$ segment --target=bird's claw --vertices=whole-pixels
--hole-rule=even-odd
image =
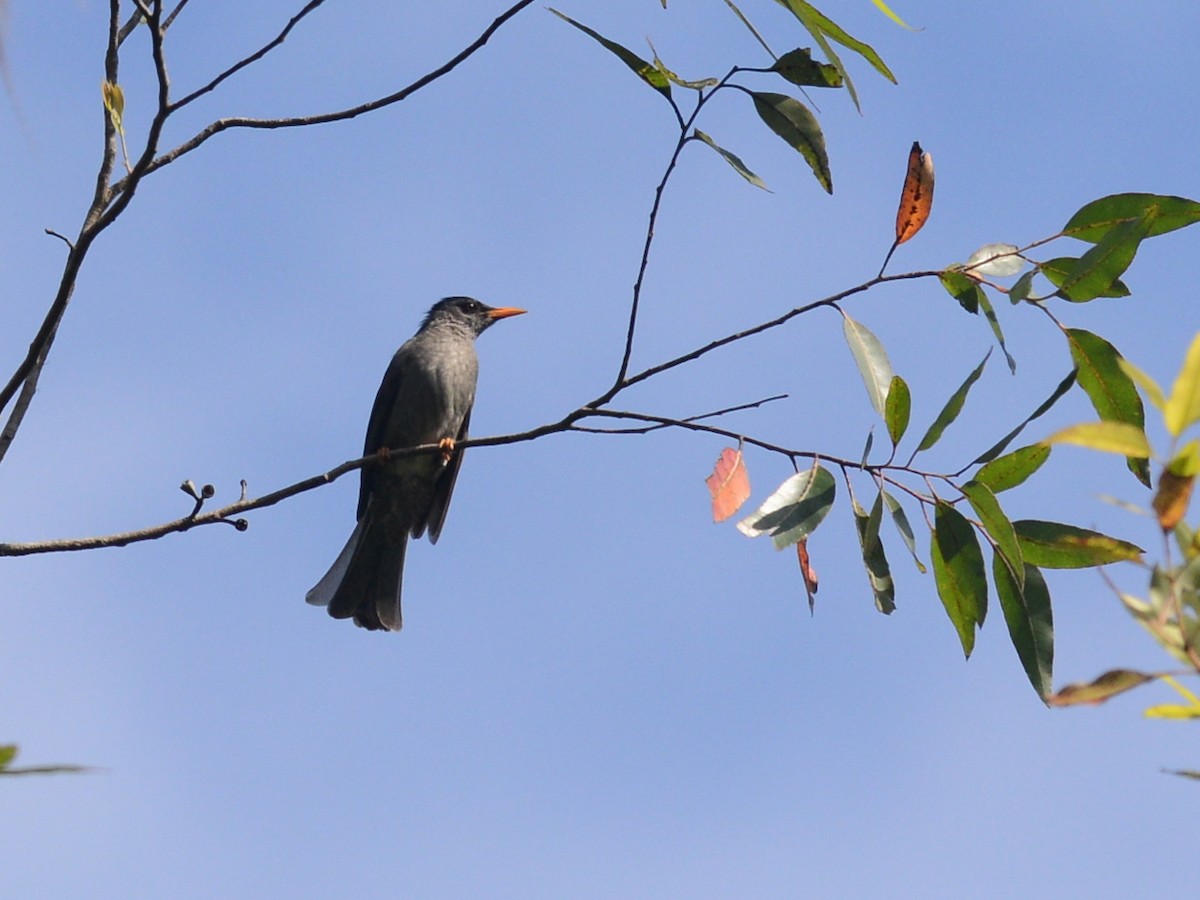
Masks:
[[[448,437],[441,439],[438,445],[441,451],[442,463],[443,466],[448,465],[452,458],[455,445],[455,439]]]

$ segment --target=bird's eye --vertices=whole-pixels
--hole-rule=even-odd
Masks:
[[[477,301],[471,300],[464,304],[463,308],[468,312],[473,313],[479,311],[479,305]]]

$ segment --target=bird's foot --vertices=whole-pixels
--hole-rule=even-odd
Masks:
[[[447,466],[452,458],[455,445],[455,439],[448,437],[441,439],[438,445],[441,451],[442,462],[443,466]]]

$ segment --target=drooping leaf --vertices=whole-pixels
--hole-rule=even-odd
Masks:
[[[1019,254],[1019,248],[1015,245],[1007,243],[990,243],[981,247],[971,254],[964,267],[979,276],[1007,277],[1017,274],[1025,266],[1025,261]]]
[[[1165,395],[1162,389],[1155,380],[1142,370],[1125,358],[1118,358],[1118,364],[1121,369],[1142,391],[1154,407],[1160,411],[1165,411]]]
[[[974,476],[974,480],[985,485],[994,493],[1004,491],[1020,485],[1042,466],[1051,454],[1051,446],[1040,443],[1023,447],[992,460],[983,466]]]
[[[803,156],[820,184],[828,193],[832,193],[832,178],[823,134],[815,117],[800,101],[786,95],[768,92],[751,92],[755,108],[762,120],[780,137]]]
[[[1029,299],[1032,288],[1033,280],[1038,270],[1032,269],[1022,275],[1013,285],[1009,290],[1009,298],[1011,303],[1015,305]]]
[[[992,304],[985,291],[981,289],[978,295],[979,308],[983,311],[984,316],[990,327],[1004,356],[1011,373],[1016,374],[1016,364],[1015,360],[1008,350],[1000,324]]]
[[[921,573],[925,574],[927,570],[917,553],[914,532],[903,508],[897,499],[886,491],[882,491],[884,500],[892,517],[893,521],[905,544],[912,556],[916,566]]]
[[[992,567],[994,581],[1012,643],[1031,684],[1040,697],[1044,699],[1051,693],[1053,662],[1053,621],[1050,594],[1040,570],[1026,563],[1022,585],[998,554],[993,554]]]
[[[1063,428],[1043,440],[1046,445],[1071,444],[1103,452],[1115,453],[1129,457],[1142,458],[1148,457],[1151,451],[1144,431],[1136,426],[1118,422],[1085,422]]]
[[[1144,712],[1144,717],[1177,720],[1187,720],[1200,718],[1200,706],[1196,706],[1177,704],[1159,704],[1147,708]]]
[[[1075,270],[1079,263],[1079,258],[1073,257],[1057,257],[1040,264],[1037,270],[1042,274],[1057,288],[1061,288],[1067,281],[1071,273]],[[1117,277],[1107,289],[1100,293],[1098,297],[1109,298],[1117,298],[1130,296],[1131,292],[1124,282]],[[1071,300],[1070,296],[1064,296],[1064,299]]]
[[[1166,466],[1166,470],[1179,477],[1189,477],[1200,475],[1200,440],[1191,440],[1181,448]]]
[[[877,609],[887,615],[895,610],[894,593],[894,583],[879,533],[883,508],[883,496],[880,492],[870,512],[866,513],[854,499],[852,506],[864,564]]]
[[[906,382],[898,375],[894,375],[886,394],[884,417],[889,436],[894,446],[899,444],[905,433],[910,420],[911,406],[911,394]]]
[[[826,516],[835,499],[836,485],[834,478],[823,466],[815,465],[810,469],[796,474],[783,482],[758,510],[738,523],[737,527],[748,536],[753,537],[770,534],[777,549],[781,549],[809,536]]]
[[[721,522],[731,517],[745,502],[750,496],[751,488],[741,449],[728,448],[723,449],[711,475],[707,477],[706,482],[712,498],[713,522]]]
[[[727,6],[751,33],[768,54],[774,59],[776,56],[757,29],[742,12],[738,6],[731,0],[724,0]]]
[[[1168,431],[1173,437],[1177,437],[1193,424],[1200,420],[1200,333],[1197,333],[1188,349],[1184,363],[1177,376],[1170,394],[1164,404],[1164,420]]]
[[[18,750],[17,745],[0,745],[0,770],[6,768],[16,757]]]
[[[984,295],[983,289],[976,281],[957,269],[948,269],[939,274],[939,279],[944,288],[952,295],[967,312],[977,314],[980,305],[979,298]]]
[[[1093,531],[1061,523],[1036,520],[1021,520],[1013,522],[1025,562],[1041,568],[1068,569],[1093,567],[1121,561],[1140,559],[1144,551],[1134,544]]]
[[[738,156],[726,150],[719,145],[707,134],[699,129],[695,129],[695,136],[714,150],[740,175],[751,184],[764,190],[770,190],[760,177],[748,168]]]
[[[958,634],[965,656],[969,657],[973,649],[976,627],[983,624],[987,608],[987,587],[982,553],[974,530],[968,521],[949,504],[940,502],[936,507],[934,530],[931,541],[931,556],[937,590],[948,615]]]
[[[659,56],[652,43],[647,38],[652,50],[654,67],[667,78],[669,82],[687,89],[699,91],[715,87],[720,83],[720,79],[711,77],[696,79],[685,79],[669,68]]]
[[[604,37],[589,27],[550,7],[551,12],[591,37],[616,56],[643,80],[666,98],[671,98],[671,90],[669,78],[657,67],[621,45]]]
[[[810,50],[806,48],[798,48],[785,54],[772,65],[771,71],[775,72],[794,85],[829,88],[837,88],[843,86],[843,77],[835,66],[813,60]]]
[[[1144,407],[1132,379],[1120,365],[1121,355],[1110,342],[1084,329],[1066,329],[1065,334],[1076,369],[1079,384],[1089,398],[1101,421],[1124,423],[1144,431]],[[1128,456],[1127,467],[1146,487],[1151,486],[1147,453],[1143,456]]]
[[[881,0],[873,0],[874,4],[887,16],[897,24],[906,29],[912,31],[918,30],[908,25]]]
[[[861,374],[872,405],[878,413],[886,418],[886,404],[887,396],[894,374],[885,349],[879,339],[865,326],[843,313],[843,326],[845,338]]]
[[[1091,243],[1099,242],[1117,225],[1139,219],[1152,209],[1156,211],[1154,223],[1147,236],[1152,237],[1190,225],[1200,220],[1200,203],[1182,197],[1141,193],[1123,193],[1104,197],[1087,204],[1074,214],[1063,229],[1063,234]]]
[[[102,98],[104,106],[109,115],[115,130],[120,134],[124,134],[123,122],[124,102],[123,90],[120,85],[106,80],[102,82]]]
[[[924,152],[919,143],[914,141],[910,151],[902,193],[896,219],[895,240],[897,245],[904,243],[918,233],[930,216],[934,190],[934,168],[931,154]]]
[[[1030,415],[1004,437],[981,455],[972,461],[972,465],[989,462],[997,458],[1020,433],[1033,421],[1045,414],[1076,382],[1076,372],[1074,368],[1056,387],[1049,397]]]
[[[1057,707],[1085,704],[1097,704],[1102,703],[1115,696],[1154,680],[1160,676],[1156,674],[1148,674],[1131,670],[1115,669],[1105,673],[1090,683],[1078,683],[1067,685],[1059,691],[1046,697],[1046,701],[1049,705]]]
[[[990,349],[979,365],[970,373],[966,379],[954,392],[927,431],[917,448],[917,453],[926,450],[935,445],[945,430],[957,417],[961,411],[971,388],[981,375],[991,352]]]
[[[775,0],[781,5],[789,9],[812,35],[821,49],[842,74],[848,91],[856,107],[859,108],[859,102],[853,84],[845,67],[830,44],[829,39],[839,43],[866,59],[877,71],[891,82],[896,84],[896,78],[877,53],[868,45],[852,37],[839,26],[810,4],[801,0]]]
[[[1013,526],[992,491],[982,483],[972,480],[961,486],[961,490],[977,515],[987,534],[994,543],[996,551],[1007,565],[1020,588],[1024,588],[1024,558]]]
[[[812,565],[807,547],[807,539],[802,539],[796,543],[797,554],[811,616],[815,606],[815,598],[819,586],[818,577],[815,569]]]
[[[1159,524],[1164,532],[1173,531],[1186,514],[1190,501],[1196,475],[1176,475],[1168,469],[1160,473],[1158,485],[1152,504]]]
[[[1151,207],[1141,218],[1116,225],[1078,260],[1059,287],[1058,295],[1074,302],[1086,302],[1105,295],[1131,264],[1141,243],[1152,230],[1157,208]]]

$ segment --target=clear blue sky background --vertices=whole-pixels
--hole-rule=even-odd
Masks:
[[[643,437],[563,437],[469,453],[441,545],[409,550],[402,634],[367,634],[302,603],[353,525],[354,477],[253,515],[248,532],[216,527],[129,548],[0,561],[0,739],[20,742],[23,763],[90,763],[97,772],[0,783],[0,894],[11,897],[1150,897],[1192,893],[1196,785],[1159,770],[1200,766],[1193,726],[1142,720],[1142,707],[1173,695],[1156,687],[1095,710],[1047,711],[1028,687],[996,608],[967,663],[932,587],[886,528],[900,608],[888,619],[874,611],[844,496],[811,543],[823,586],[810,618],[793,556],[710,522],[704,480],[723,443],[700,435],[661,433]],[[324,129],[226,134],[146,181],[125,217],[95,245],[23,431],[0,471],[0,538],[18,540],[112,533],[185,514],[184,478],[215,484],[218,502],[270,490],[354,458],[386,360],[436,298],[457,292],[531,309],[480,340],[483,375],[472,427],[480,435],[520,430],[555,418],[605,389],[614,373],[649,204],[674,138],[670,109],[612,56],[540,7],[531,7],[463,68],[396,108]],[[940,267],[991,241],[1025,242],[1053,233],[1085,201],[1126,189],[1198,196],[1197,4],[896,3],[918,32],[903,31],[862,0],[821,5],[881,53],[901,80],[892,87],[847,53],[863,99],[861,117],[843,93],[817,93],[836,186],[830,198],[738,94],[715,100],[700,126],[747,161],[775,192],[753,190],[702,145],[690,146],[667,195],[647,284],[637,368],[871,277],[889,245],[907,150],[916,138],[937,158],[937,204],[926,231],[898,252],[891,271]],[[64,250],[43,228],[74,234],[91,193],[100,142],[105,2],[41,5],[11,0],[0,160],[8,173],[0,228],[0,359],[16,364],[55,290]],[[306,114],[386,94],[439,64],[480,33],[502,2],[327,4],[270,57],[171,124],[170,145],[217,116]],[[786,391],[790,400],[728,419],[728,426],[783,443],[854,458],[875,419],[833,313],[823,312],[632,391],[621,406],[681,417]],[[846,308],[879,335],[913,390],[917,434],[992,343],[984,322],[966,315],[934,282],[912,282],[853,299]],[[1162,381],[1170,381],[1195,328],[1195,229],[1150,241],[1127,276],[1134,297],[1061,310],[1067,323],[1100,332]],[[647,34],[672,68],[691,78],[764,62],[761,51],[720,0],[562,2],[562,9],[640,52]],[[929,464],[957,468],[1047,395],[1069,366],[1062,338],[1040,314],[999,304],[1019,375],[995,360]],[[1120,664],[1156,670],[1166,662],[1093,573],[1054,573],[1058,686]],[[1097,492],[1147,502],[1119,460],[1067,449],[1008,503],[1013,517],[1059,517],[1158,547],[1152,524],[1097,500]],[[181,94],[267,40],[300,4],[190,4],[169,36],[170,72]],[[132,144],[147,122],[151,84],[135,38],[123,76]],[[742,2],[779,52],[812,42],[774,2]],[[756,503],[790,472],[785,461],[749,455]],[[1090,415],[1073,394],[1033,435]]]

